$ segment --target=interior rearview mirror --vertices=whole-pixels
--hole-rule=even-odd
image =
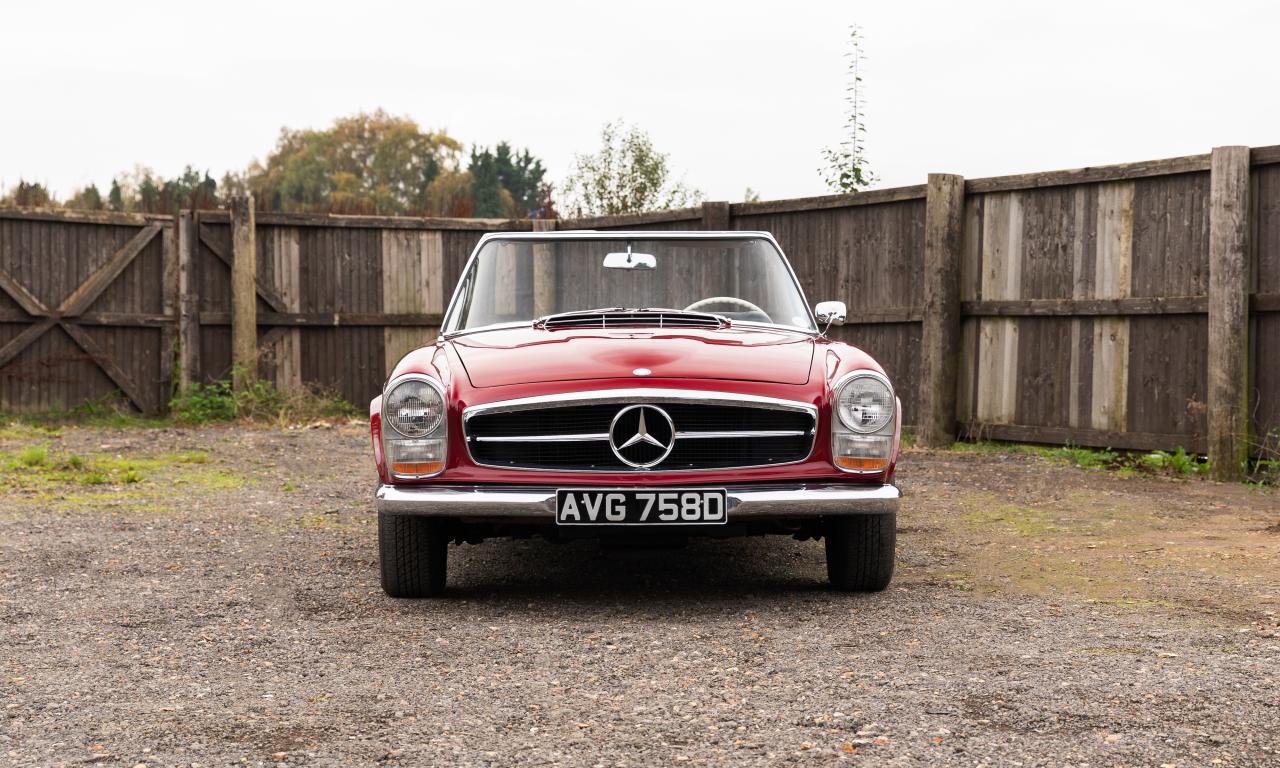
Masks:
[[[615,252],[606,254],[603,263],[603,268],[614,269],[656,269],[656,258],[653,254],[629,252]]]
[[[845,303],[841,301],[825,301],[817,304],[815,308],[815,317],[819,324],[826,326],[837,325],[843,325],[846,319],[847,312]]]

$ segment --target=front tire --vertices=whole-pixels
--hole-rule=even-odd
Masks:
[[[380,513],[378,517],[381,582],[384,591],[388,596],[400,598],[422,598],[440,595],[446,587],[448,535],[444,520],[417,516]]]
[[[896,536],[896,512],[876,514],[854,515],[829,518],[825,521],[824,530],[828,575],[833,588],[846,591],[881,591],[889,585],[894,571]]]

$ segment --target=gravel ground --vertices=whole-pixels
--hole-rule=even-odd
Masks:
[[[421,602],[388,600],[378,589],[367,436],[358,425],[282,431],[251,429],[70,429],[51,435],[10,427],[0,440],[6,467],[0,526],[0,763],[19,765],[531,764],[580,765],[728,764],[1280,766],[1280,507],[1274,494],[1243,487],[1086,471],[1030,455],[984,451],[907,453],[899,480],[909,495],[899,522],[899,573],[889,591],[849,596],[826,589],[821,544],[779,538],[701,542],[677,551],[605,552],[591,542],[497,541],[451,549],[449,597]],[[19,450],[47,445],[47,458],[25,467]]]

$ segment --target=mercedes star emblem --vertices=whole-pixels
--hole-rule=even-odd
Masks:
[[[670,453],[674,445],[675,429],[670,417],[663,409],[648,405],[633,405],[621,409],[612,420],[609,431],[609,443],[616,457],[628,466],[641,469],[653,467],[663,461]]]

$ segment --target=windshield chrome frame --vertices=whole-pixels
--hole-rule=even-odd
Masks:
[[[771,233],[762,231],[739,231],[699,232],[627,230],[622,231],[569,230],[565,231],[513,232],[490,232],[482,236],[464,265],[444,316],[440,332],[441,339],[498,329],[530,326],[534,320],[502,323],[456,330],[459,298],[468,275],[483,248],[491,242],[499,240],[533,240],[537,241],[578,240],[742,240],[763,239],[772,245],[780,257],[814,327],[808,328],[788,324],[753,321],[731,320],[732,325],[778,328],[801,332],[815,336],[819,335],[818,324],[802,287],[785,253]]]

